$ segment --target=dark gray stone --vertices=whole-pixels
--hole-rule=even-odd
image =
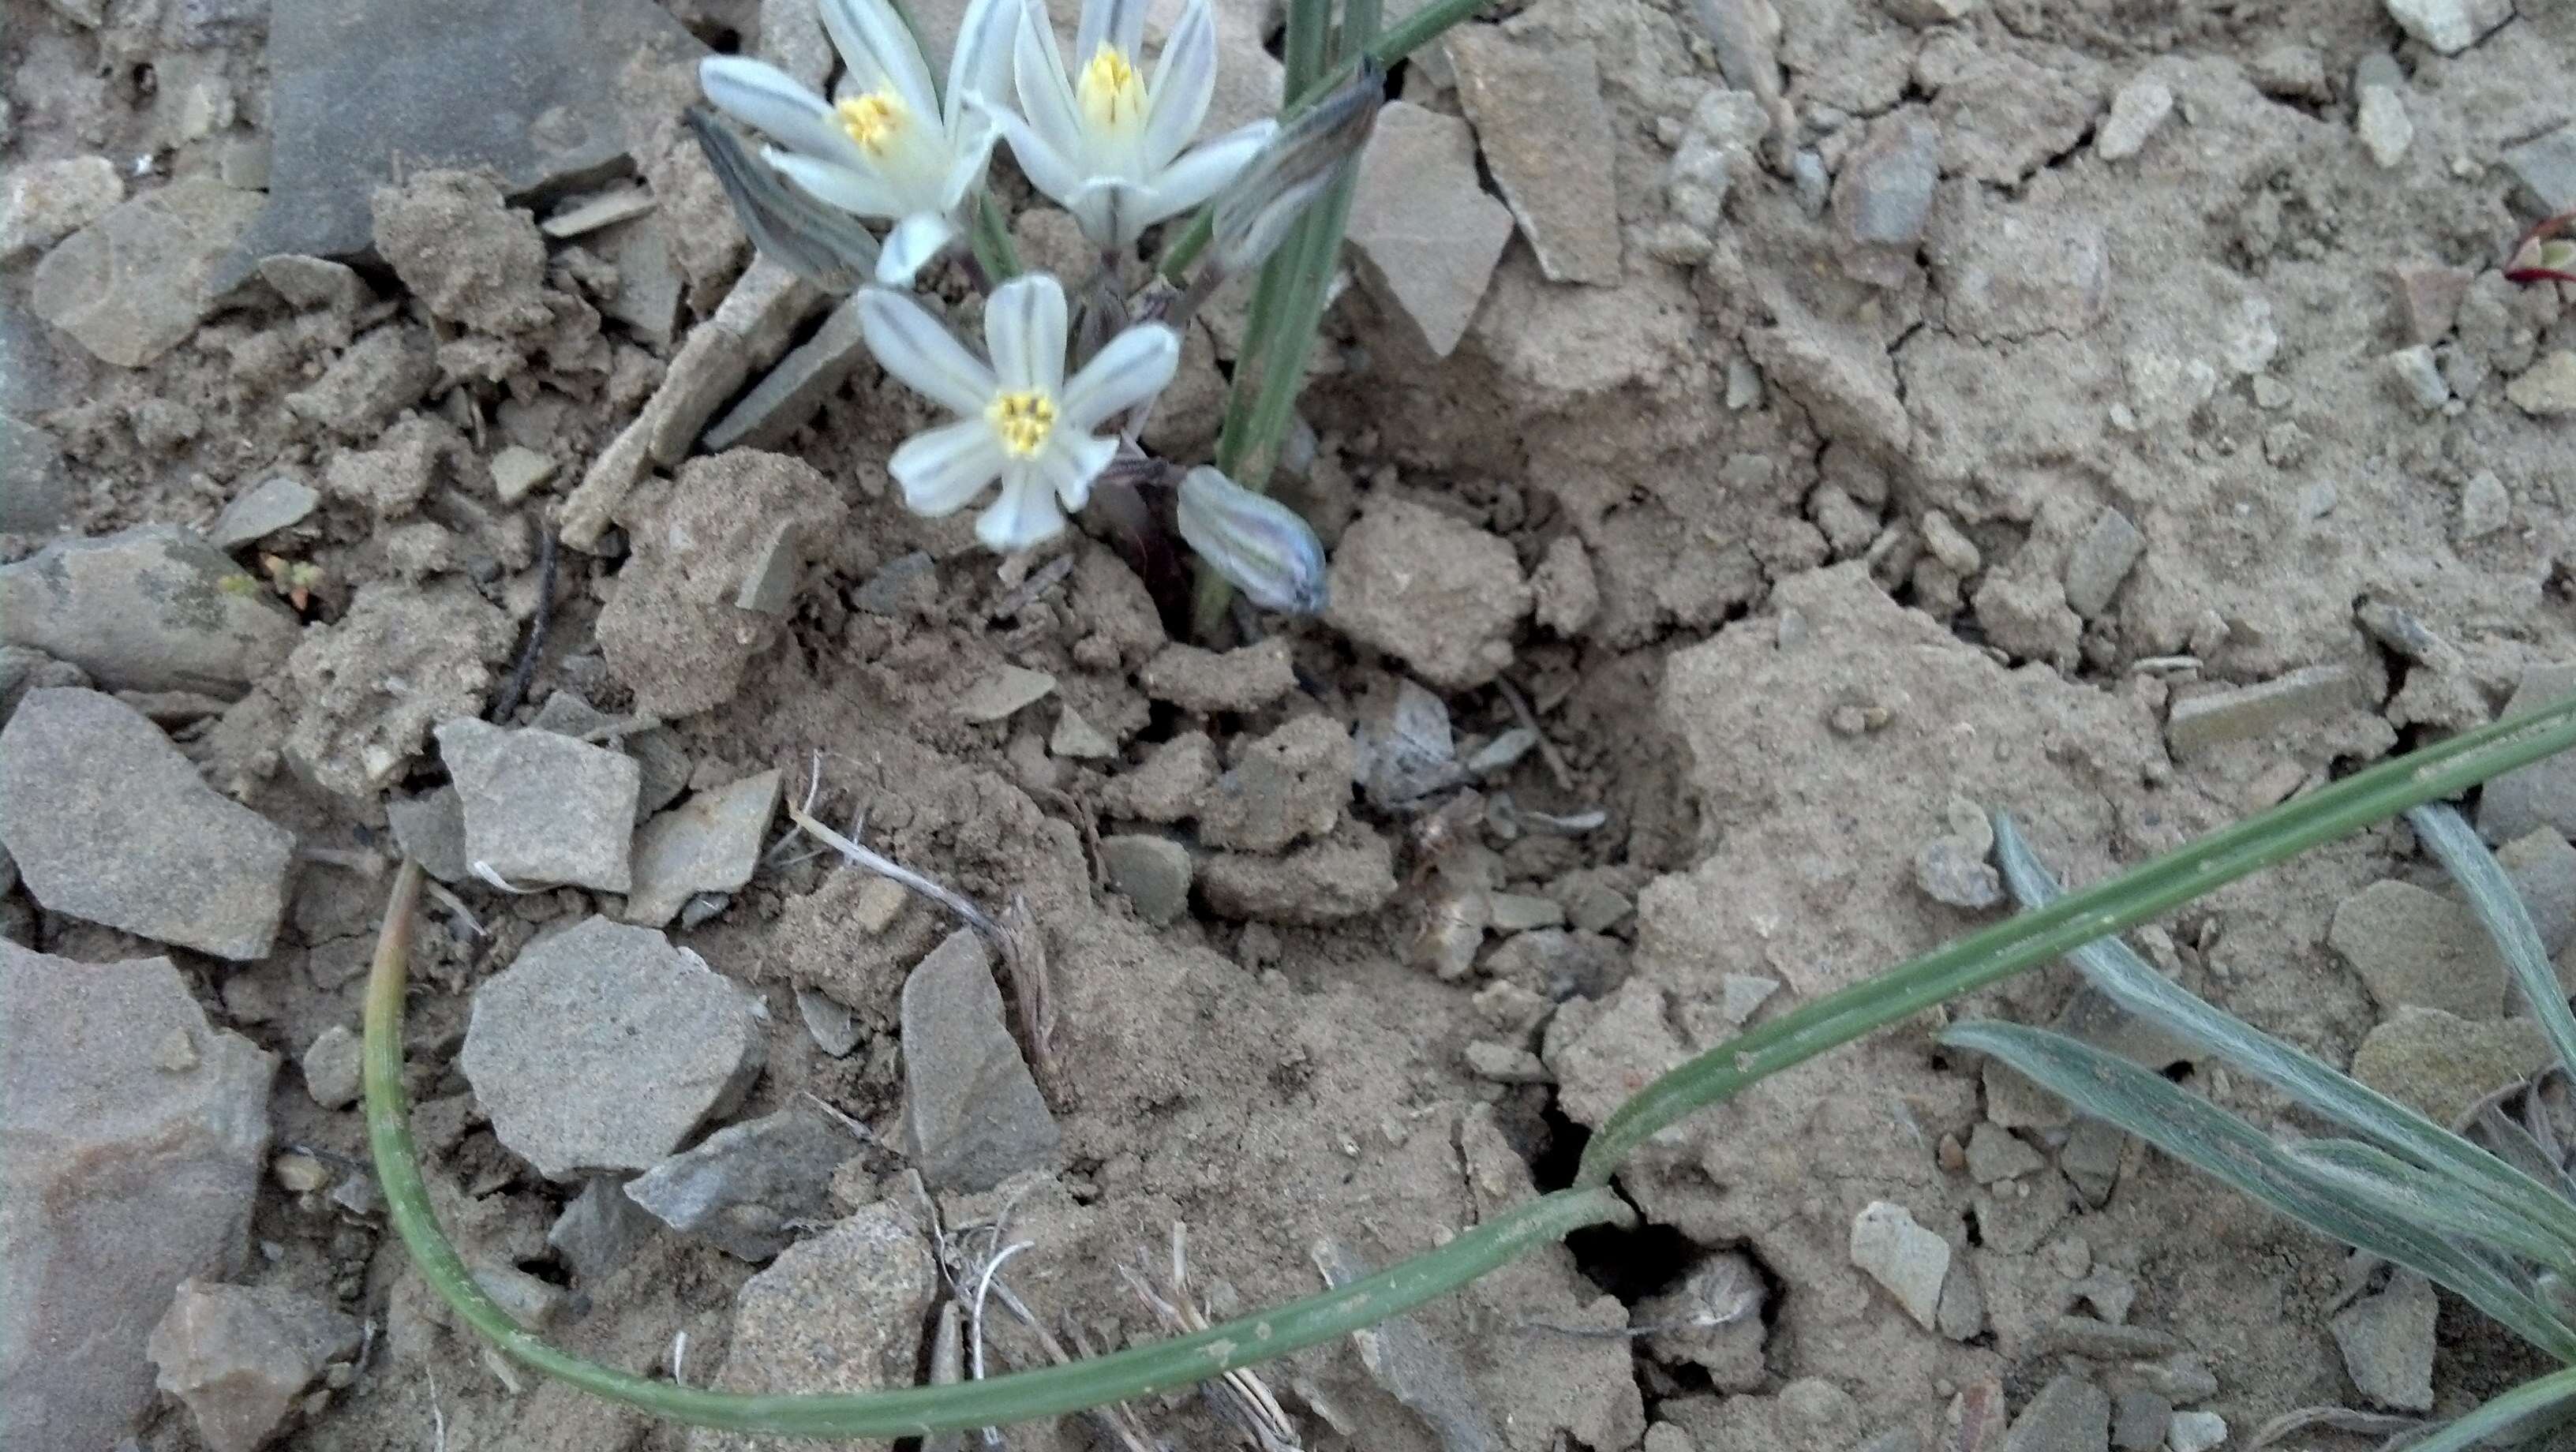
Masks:
[[[580,1194],[568,1203],[548,1232],[547,1241],[584,1285],[596,1283],[629,1260],[646,1238],[660,1228],[659,1220],[628,1196],[615,1176],[600,1176],[589,1179]]]
[[[845,382],[865,353],[854,300],[833,309],[814,336],[787,354],[736,405],[707,429],[702,446],[710,453],[737,447],[777,450]]]
[[[61,528],[68,517],[72,485],[60,448],[50,432],[6,414],[0,414],[0,533],[44,535]]]
[[[2002,1452],[2106,1452],[2110,1439],[2111,1401],[2106,1391],[2091,1382],[2069,1372],[2047,1383],[2014,1421],[2002,1444]]]
[[[231,701],[283,664],[300,639],[300,625],[261,584],[189,530],[167,525],[145,525],[101,537],[63,540],[0,570],[0,643],[29,646],[79,666],[109,690],[193,691]]]
[[[248,544],[301,522],[319,505],[319,494],[309,486],[288,476],[278,475],[264,480],[229,502],[208,531],[208,543],[221,551]]]
[[[757,865],[768,823],[779,802],[782,774],[775,768],[721,788],[699,793],[683,805],[649,819],[633,836],[630,895],[623,916],[626,921],[657,927],[667,924],[696,892],[731,892],[746,885]]]
[[[47,909],[220,957],[248,962],[268,954],[282,915],[294,848],[294,835],[214,791],[152,722],[111,696],[88,690],[43,689],[30,692],[0,735],[0,832],[32,896]]]
[[[1849,240],[1862,245],[1910,248],[1923,236],[1940,170],[1942,150],[1939,127],[1918,116],[1879,124],[1862,147],[1846,160],[1833,192],[1832,207],[1835,220]]]
[[[2576,209],[2576,124],[2569,124],[2504,150],[2501,158],[2520,184],[2524,201],[2540,213],[2553,216]]]
[[[901,997],[901,1038],[906,1086],[905,1129],[912,1160],[932,1189],[988,1190],[1018,1171],[1046,1167],[1057,1153],[1060,1132],[1009,1030],[985,942],[971,929],[959,929],[922,961],[907,979]]]
[[[702,1239],[743,1260],[757,1262],[774,1258],[795,1239],[795,1225],[828,1216],[833,1172],[860,1149],[848,1131],[820,1111],[801,1105],[717,1131],[696,1147],[663,1162],[625,1186],[625,1195],[676,1232]]]

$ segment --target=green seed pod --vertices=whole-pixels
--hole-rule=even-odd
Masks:
[[[1189,470],[1178,489],[1178,528],[1185,541],[1218,573],[1260,608],[1300,615],[1320,614],[1326,603],[1326,563],[1322,544],[1308,524],[1285,504],[1243,488],[1214,467],[1200,466]]]

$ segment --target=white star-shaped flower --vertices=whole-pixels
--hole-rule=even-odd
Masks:
[[[1066,378],[1068,311],[1063,289],[1053,277],[1036,273],[997,287],[986,303],[984,330],[990,363],[976,357],[909,295],[880,288],[865,289],[857,301],[865,341],[886,372],[962,417],[907,439],[888,462],[908,509],[926,516],[943,516],[964,507],[999,478],[1001,493],[977,520],[977,538],[997,553],[1025,549],[1052,537],[1088,501],[1091,485],[1119,449],[1118,438],[1094,436],[1096,427],[1157,395],[1173,377],[1181,350],[1176,334],[1160,324],[1139,324],[1119,333],[1070,379]]]
[[[973,99],[1006,87],[1019,0],[972,0],[961,27],[944,98],[936,89],[920,46],[887,0],[820,0],[821,17],[846,70],[830,103],[772,65],[738,56],[713,56],[700,63],[701,89],[718,108],[777,142],[763,152],[766,160],[809,196],[862,217],[896,222],[879,258],[877,280],[907,287],[918,270],[960,234],[959,210],[982,182],[997,132],[992,116]]]
[[[1216,72],[1216,33],[1210,0],[1191,0],[1163,47],[1148,81],[1140,70],[1146,0],[1084,0],[1072,72],[1057,48],[1042,0],[1023,0],[1012,60],[1020,111],[1008,111],[995,93],[986,102],[1024,173],[1039,190],[1069,210],[1097,246],[1122,250],[1132,246],[1145,228],[1206,201],[1248,163],[1277,129],[1275,121],[1259,120],[1190,149],[1210,107]]]

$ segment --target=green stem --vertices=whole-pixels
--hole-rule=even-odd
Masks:
[[[968,240],[974,256],[984,269],[991,284],[997,285],[1021,274],[1022,266],[999,204],[989,189],[985,187],[976,196]]]
[[[1436,0],[1368,43],[1365,53],[1390,68],[1417,49],[1485,7],[1492,0]],[[1184,284],[1188,270],[1212,240],[1213,212],[1204,206],[1177,238],[1168,245],[1158,268],[1175,286]],[[1353,54],[1303,90],[1291,89],[1292,99],[1282,108],[1283,121],[1321,100],[1357,71],[1358,58]]]
[[[1938,1003],[1986,986],[2162,915],[2229,882],[2424,803],[2448,797],[2500,773],[2576,744],[2576,697],[2380,765],[2288,802],[2043,908],[2008,918],[1886,974],[1854,985],[1708,1050],[1653,1082],[1617,1109],[1587,1145],[1575,1183],[1605,1185],[1631,1151],[1673,1123],[1760,1080]]]

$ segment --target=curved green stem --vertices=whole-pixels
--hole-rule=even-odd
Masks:
[[[1914,1013],[2059,957],[2089,942],[2127,930],[2266,866],[2576,744],[2576,697],[2370,768],[2307,796],[2298,797],[2039,910],[2009,918],[1877,977],[1851,986],[1714,1047],[1662,1076],[1616,1110],[1585,1148],[1576,1184],[1605,1185],[1628,1154],[1672,1123],[1755,1082]]]
[[[581,1359],[522,1329],[480,1288],[431,1212],[408,1124],[400,1048],[410,932],[422,874],[416,863],[406,862],[395,882],[372,968],[365,1009],[364,1077],[369,1138],[391,1221],[426,1279],[463,1320],[516,1362],[604,1398],[682,1423],[772,1435],[844,1438],[924,1435],[1046,1417],[1184,1387],[1245,1365],[1339,1338],[1453,1291],[1532,1249],[1585,1226],[1626,1219],[1632,1212],[1604,1189],[1566,1190],[1525,1203],[1432,1251],[1355,1282],[1208,1330],[1076,1363],[967,1383],[852,1394],[747,1394],[681,1386]]]

